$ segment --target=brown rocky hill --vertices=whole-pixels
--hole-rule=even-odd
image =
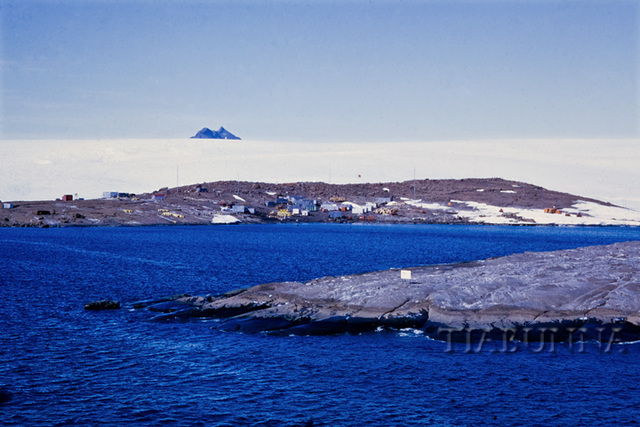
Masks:
[[[423,180],[383,183],[333,184],[318,182],[275,183],[228,181],[208,182],[173,188],[163,188],[153,192],[135,195],[119,193],[119,197],[87,200],[15,201],[12,208],[0,210],[0,225],[9,226],[134,225],[175,224],[210,224],[213,218],[223,216],[246,223],[259,223],[279,220],[308,222],[351,221],[418,223],[465,223],[469,222],[523,224],[545,223],[525,215],[540,214],[546,209],[565,215],[548,216],[550,223],[557,223],[561,220],[579,224],[582,219],[592,217],[588,211],[582,213],[575,207],[577,203],[587,203],[591,206],[621,209],[610,204],[585,197],[550,190],[531,184],[495,178]],[[310,212],[295,212],[296,196],[316,203]],[[322,203],[335,202],[342,213],[334,214],[320,208]],[[622,210],[618,217],[626,215],[627,210]]]

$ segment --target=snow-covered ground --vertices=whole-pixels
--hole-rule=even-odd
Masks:
[[[211,223],[214,224],[235,224],[240,222],[240,220],[233,216],[231,215],[217,214],[213,216]]]
[[[0,140],[0,201],[53,199],[69,193],[87,198],[100,197],[104,191],[114,191],[139,193],[169,187],[219,180],[235,180],[276,182],[319,181],[334,183],[388,182],[427,178],[499,177],[512,180],[528,182],[547,188],[611,202],[618,205],[640,209],[640,140],[529,140],[358,143],[331,142],[315,143],[254,141],[201,140],[185,139],[168,140]]]
[[[526,224],[567,225],[615,225],[640,226],[640,212],[622,207],[608,206],[586,201],[580,201],[571,208],[562,209],[560,213],[548,213],[540,209],[532,209],[494,206],[482,203],[452,199],[451,203],[455,206],[451,206],[435,203],[425,203],[420,200],[408,200],[403,203],[423,209],[437,210],[449,210],[457,212],[457,215],[468,219],[472,222],[491,224],[507,224],[511,225]]]

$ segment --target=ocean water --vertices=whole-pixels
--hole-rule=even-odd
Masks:
[[[44,425],[367,426],[581,425],[586,426],[636,425],[640,417],[640,343],[605,347],[592,343],[577,351],[564,345],[504,352],[491,348],[451,348],[411,330],[322,337],[286,337],[219,332],[213,320],[162,323],[150,322],[148,312],[127,310],[87,312],[82,305],[96,299],[116,299],[125,303],[180,293],[207,294],[273,281],[298,280],[400,267],[471,260],[525,251],[551,250],[640,239],[640,229],[611,227],[569,228],[562,227],[315,225],[282,224],[254,226],[28,229],[0,229],[0,387],[10,391],[13,399],[0,405],[0,425]]]

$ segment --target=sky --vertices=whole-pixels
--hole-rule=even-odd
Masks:
[[[640,3],[635,1],[543,0],[426,0],[422,1],[244,0],[196,1],[102,0],[4,0],[0,5],[0,140],[48,139],[185,138],[202,128],[223,126],[244,139],[308,143],[332,141],[367,142],[521,139],[620,139],[640,137],[639,76]]]
[[[144,192],[165,186],[217,180],[377,182],[427,178],[502,177],[640,209],[640,2],[631,0],[37,0],[1,0],[0,15],[0,200],[51,199],[66,193],[98,198],[103,191]],[[214,129],[222,126],[244,139],[232,145],[187,139],[205,126]]]

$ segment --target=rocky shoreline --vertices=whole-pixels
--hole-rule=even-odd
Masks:
[[[197,318],[221,319],[217,327],[224,331],[294,335],[356,334],[381,329],[416,329],[437,340],[466,342],[490,339],[530,341],[575,341],[626,342],[640,340],[640,241],[551,252],[514,254],[509,256],[458,264],[425,266],[401,270],[396,269],[348,276],[319,278],[306,283],[292,282],[264,284],[215,296],[193,296],[183,295],[134,303],[132,307],[138,310],[148,310],[155,322]]]

